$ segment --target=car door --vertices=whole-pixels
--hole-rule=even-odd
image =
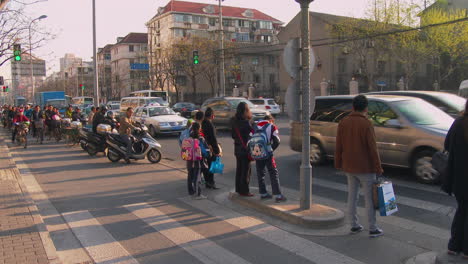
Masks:
[[[368,114],[369,120],[373,123],[376,137],[377,145],[382,163],[389,165],[400,166],[405,166],[408,161],[406,160],[408,155],[410,141],[412,137],[410,130],[403,128],[390,127],[387,125],[387,121],[395,119],[401,121],[400,117],[392,109],[388,102],[377,101],[369,100]]]
[[[139,122],[141,123],[142,112],[142,108],[137,108],[135,112],[132,117],[132,118],[135,122]]]

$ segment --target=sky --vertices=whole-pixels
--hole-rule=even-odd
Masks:
[[[65,53],[72,53],[86,60],[91,60],[92,52],[92,0],[47,0],[29,6],[25,11],[33,18],[46,14],[48,18],[36,22],[56,34],[56,38],[40,49],[36,51],[36,55],[46,60],[47,75],[59,70],[59,58],[63,57]],[[166,5],[170,0],[96,0],[97,34],[97,46],[102,47],[116,42],[117,37],[124,36],[130,32],[147,32],[145,25],[157,12],[158,7]],[[257,9],[287,24],[300,10],[299,4],[293,0],[224,0],[223,5]],[[359,17],[363,16],[369,0],[316,0],[310,4],[310,11],[322,12],[332,14]],[[195,0],[199,2],[217,4],[218,0]],[[0,72],[4,72],[10,65],[4,65]]]

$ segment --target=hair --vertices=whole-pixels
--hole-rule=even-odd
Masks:
[[[91,111],[96,109],[93,105],[90,110],[91,110]]]
[[[355,111],[359,112],[363,112],[368,106],[368,101],[366,96],[362,95],[357,95],[359,96],[354,97],[353,102],[353,107]]]
[[[79,107],[75,107],[75,111],[77,111],[81,109]]]
[[[240,102],[237,107],[236,111],[235,118],[239,120],[243,120],[246,112],[249,109],[247,103],[243,102]]]
[[[132,109],[133,111],[133,107],[128,107],[126,111],[127,112],[131,111]]]
[[[275,120],[273,116],[270,114],[268,116],[267,114],[264,118],[264,120],[266,120],[271,121],[269,120],[274,121]]]
[[[192,124],[190,136],[193,138],[199,138],[200,134],[200,124],[195,122],[195,123]]]
[[[210,107],[208,107],[205,112],[204,117],[207,118],[211,118],[213,115],[213,109]]]
[[[199,121],[202,120],[203,120],[203,119],[205,115],[203,112],[204,111],[199,111],[195,113],[195,120]]]

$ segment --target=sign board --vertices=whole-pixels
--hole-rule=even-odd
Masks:
[[[300,59],[299,44],[300,40],[299,38],[295,38],[290,40],[289,40],[285,48],[284,49],[283,56],[283,60],[286,72],[290,75],[290,77],[294,79],[298,79],[299,78],[300,64]]]
[[[130,65],[131,70],[149,70],[149,64],[133,63],[131,64]]]
[[[309,46],[309,63],[310,61],[309,68],[309,74],[310,74],[314,71],[316,62],[316,58],[313,50],[312,47]]]
[[[300,83],[297,79],[288,86],[285,97],[285,103],[287,110],[288,115],[291,120],[296,121],[300,121],[300,98],[299,94],[300,90]]]
[[[379,86],[386,86],[386,82],[384,81],[378,81],[377,84]]]

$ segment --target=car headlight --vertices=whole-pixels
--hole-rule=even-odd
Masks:
[[[187,125],[188,120],[183,120],[182,124],[185,126],[186,125]]]
[[[266,111],[266,115],[271,115],[270,111]]]
[[[162,127],[166,127],[169,126],[169,123],[167,122],[161,122],[158,124]]]

